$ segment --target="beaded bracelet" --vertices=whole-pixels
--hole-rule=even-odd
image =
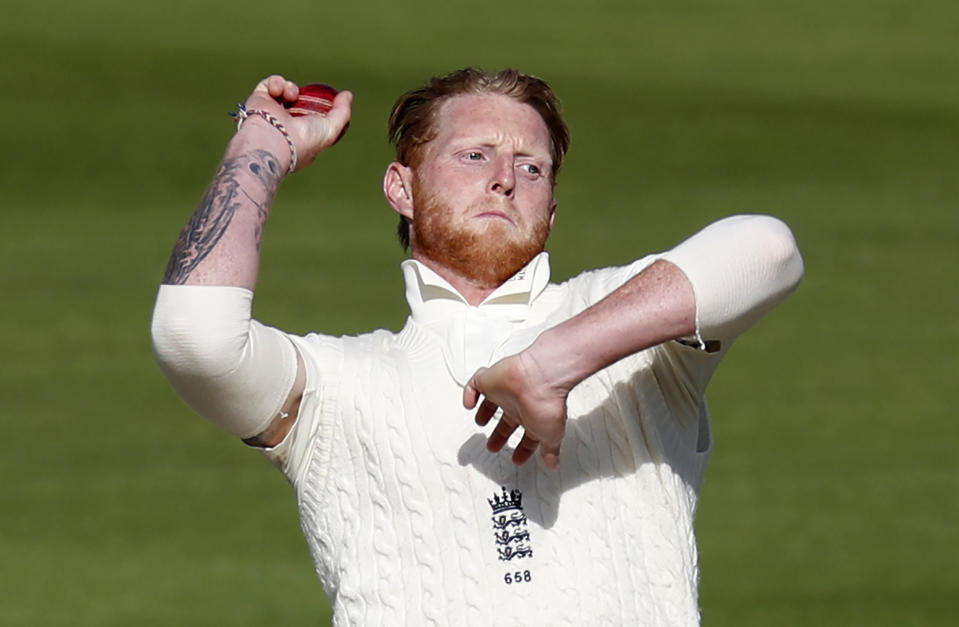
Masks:
[[[229,113],[236,122],[238,131],[246,119],[252,115],[258,115],[264,118],[268,123],[279,131],[287,142],[291,152],[291,161],[288,172],[290,175],[295,171],[297,163],[297,154],[295,146],[284,125],[274,116],[265,110],[253,109],[247,109],[244,104],[238,104],[238,111]]]

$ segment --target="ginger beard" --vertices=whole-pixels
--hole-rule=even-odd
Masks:
[[[469,279],[481,288],[496,288],[521,269],[534,257],[543,250],[550,231],[550,220],[547,214],[536,220],[526,233],[505,221],[494,218],[475,223],[484,225],[473,229],[455,224],[454,215],[474,216],[483,212],[483,208],[495,209],[511,201],[490,199],[478,203],[463,214],[455,212],[434,193],[424,192],[414,211],[411,238],[414,252]],[[512,215],[515,211],[504,211]]]

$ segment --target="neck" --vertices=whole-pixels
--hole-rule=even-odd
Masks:
[[[413,259],[427,266],[452,285],[466,300],[471,306],[477,306],[481,303],[494,291],[500,286],[477,281],[475,278],[465,275],[418,253],[415,249],[412,253]]]

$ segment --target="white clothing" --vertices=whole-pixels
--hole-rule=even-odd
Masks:
[[[414,260],[402,264],[412,314],[400,333],[378,331],[357,337],[287,336],[305,360],[307,381],[296,424],[283,442],[265,454],[287,475],[295,489],[303,529],[321,580],[333,606],[335,625],[699,625],[697,552],[693,525],[697,498],[711,446],[709,415],[702,395],[715,368],[733,340],[797,285],[803,266],[788,228],[772,218],[748,216],[722,220],[664,255],[651,256],[624,267],[590,271],[559,285],[549,283],[548,257],[543,253],[475,308],[444,280]],[[718,340],[720,349],[712,354],[672,341],[632,355],[587,378],[573,389],[568,400],[569,420],[557,472],[546,471],[537,456],[523,467],[512,465],[509,450],[491,455],[484,446],[491,427],[479,428],[462,405],[462,386],[475,370],[528,347],[539,334],[594,304],[660,257],[674,263],[688,276],[696,294],[698,342]],[[739,241],[760,236],[770,244]],[[281,333],[275,331],[276,344],[288,344]],[[724,264],[711,255],[722,248]],[[176,286],[160,289],[185,294]]]
[[[253,292],[239,287],[179,286],[165,285],[158,292],[151,327],[155,357],[173,387],[193,409],[233,435],[245,439],[262,433],[281,409],[295,380],[297,368],[296,355],[291,343],[283,338],[281,332],[251,319]]]

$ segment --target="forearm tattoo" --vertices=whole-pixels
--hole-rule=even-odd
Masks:
[[[254,230],[254,244],[259,251],[264,226],[270,205],[283,175],[278,161],[272,153],[264,150],[256,150],[251,153],[224,160],[207,190],[200,204],[181,232],[173,249],[163,280],[167,284],[185,284],[193,272],[219,243],[245,200],[251,203],[257,211],[257,221]],[[258,201],[240,184],[239,176],[244,170],[254,175],[254,180],[262,186],[260,190],[251,190],[255,195],[262,190],[262,200]]]

